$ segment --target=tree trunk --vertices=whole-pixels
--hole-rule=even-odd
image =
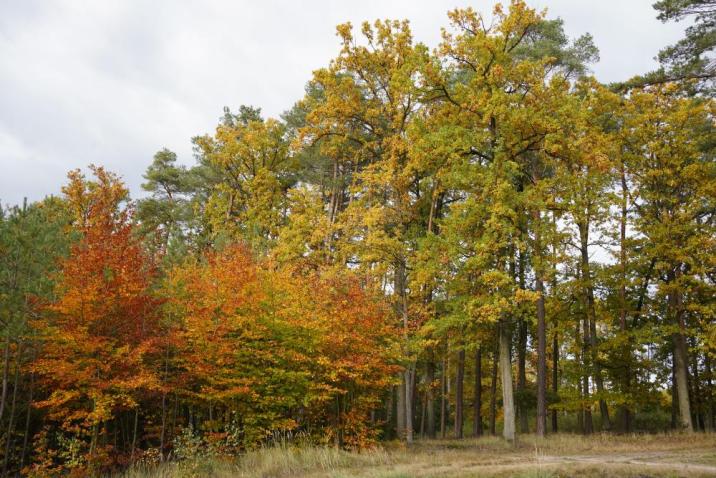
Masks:
[[[465,353],[464,349],[461,344],[458,355],[456,374],[455,399],[455,415],[454,432],[455,438],[463,438],[464,418],[464,389],[464,375]]]
[[[680,427],[689,432],[693,432],[693,427],[689,400],[688,383],[688,356],[685,338],[681,332],[674,333],[674,365],[674,374],[676,381],[676,387],[678,400],[679,420]]]
[[[431,349],[429,354],[429,358],[426,369],[427,394],[426,398],[427,416],[427,425],[426,430],[428,438],[435,438],[436,427],[435,420],[434,389],[433,384],[435,380],[435,366],[433,350]]]
[[[693,432],[693,426],[691,418],[691,413],[688,388],[688,351],[684,333],[685,327],[681,295],[677,288],[679,286],[672,283],[678,278],[678,273],[671,272],[669,279],[669,284],[673,287],[669,294],[669,305],[676,324],[678,328],[677,332],[673,335],[674,347],[674,358],[673,363],[678,399],[680,422],[681,428],[688,432]]]
[[[132,441],[131,447],[130,462],[133,462],[136,448],[137,437],[138,427],[138,417],[139,405],[135,408],[133,428]]]
[[[497,383],[498,361],[498,351],[496,347],[493,353],[492,368],[491,372],[490,405],[489,426],[491,435],[496,435],[496,401]]]
[[[447,424],[448,405],[447,401],[449,377],[448,379],[448,363],[446,358],[443,358],[442,363],[441,386],[441,402],[440,425],[441,437],[446,438]],[[447,345],[446,347],[445,355],[447,356]]]
[[[0,397],[0,422],[4,415],[5,404],[6,400],[8,383],[9,359],[10,353],[10,333],[8,329],[4,350],[3,366],[2,381],[2,389]]]
[[[705,406],[706,410],[705,424],[708,431],[713,431],[716,427],[714,422],[715,416],[715,412],[713,392],[713,381],[711,364],[709,355],[707,351],[704,358],[705,378],[707,386],[706,393],[706,402]]]
[[[606,402],[603,397],[604,388],[601,368],[598,361],[596,329],[596,316],[594,296],[589,258],[589,224],[585,222],[579,225],[582,281],[584,285],[585,303],[585,319],[589,329],[589,334],[585,333],[585,348],[589,348],[589,354],[592,376],[593,376],[599,397],[599,404],[602,423],[602,428],[606,430],[611,429],[611,423],[608,408]]]
[[[627,304],[626,295],[627,273],[627,258],[626,231],[628,216],[628,193],[625,168],[622,162],[620,174],[621,178],[621,196],[620,233],[620,256],[619,260],[620,272],[619,300],[620,308],[620,330],[623,335],[627,335],[628,328],[627,323]],[[622,394],[628,394],[631,389],[631,337],[623,348],[623,367],[622,390]],[[631,429],[631,420],[629,407],[625,404],[621,404],[619,410],[620,420],[620,428],[625,433],[629,433]]]
[[[577,318],[574,335],[575,339],[575,364],[581,364],[581,351],[582,345],[580,325],[581,323],[581,319]],[[584,414],[581,404],[577,414],[577,420],[578,430],[582,433],[584,433]],[[579,392],[580,404],[583,398],[583,388],[581,375],[577,379],[577,388]]]
[[[512,369],[510,353],[510,336],[507,324],[504,320],[498,327],[499,339],[499,359],[503,401],[503,437],[509,441],[514,442],[515,436],[515,414],[512,375]]]
[[[672,350],[672,370],[671,377],[672,381],[671,394],[672,401],[671,412],[671,427],[674,431],[678,428],[679,424],[678,416],[679,412],[678,399],[678,393],[676,381],[676,368],[673,364],[675,362],[675,358],[673,356],[673,350]]]
[[[16,357],[15,372],[14,377],[13,390],[8,423],[3,470],[3,476],[7,476],[7,472],[9,463],[13,433],[14,433],[14,421],[16,412],[17,394],[19,384],[20,368],[20,347],[18,347]]]
[[[533,210],[534,232],[534,257],[536,261],[535,272],[535,290],[539,295],[536,306],[537,306],[537,416],[536,433],[538,437],[544,437],[546,432],[546,385],[547,381],[546,360],[546,339],[545,306],[543,275],[541,232],[541,213],[537,210]]]
[[[397,387],[396,412],[396,437],[401,440],[405,438],[406,434],[406,397],[405,374],[401,372],[400,377],[400,383]]]
[[[558,397],[559,383],[559,345],[556,327],[553,334],[553,341],[552,348],[553,356],[552,379],[552,390],[554,397]],[[558,429],[558,419],[557,410],[553,408],[551,411],[551,422],[552,432],[557,433]]]
[[[529,425],[527,409],[525,404],[524,397],[526,390],[526,354],[527,332],[527,325],[521,317],[518,322],[518,348],[517,352],[518,358],[518,373],[517,388],[520,399],[518,410],[520,425],[520,429],[521,433],[529,433]]]
[[[474,390],[473,413],[474,418],[473,427],[473,435],[476,437],[480,437],[483,433],[481,409],[482,409],[482,359],[481,346],[478,347],[475,353],[475,375]]]
[[[590,358],[588,351],[590,340],[589,334],[590,330],[587,317],[584,317],[583,324],[583,331],[584,335],[583,344],[582,356],[585,367],[582,379],[582,389],[584,408],[583,406],[584,422],[584,433],[589,434],[593,433],[593,423],[591,409],[591,404],[589,384],[589,364]]]
[[[692,392],[693,402],[693,415],[692,419],[693,425],[696,430],[704,430],[704,423],[702,411],[700,379],[698,368],[698,354],[694,353],[692,356],[692,373],[693,381],[692,379],[693,388]]]
[[[32,407],[33,403],[34,383],[34,374],[31,372],[30,377],[29,394],[28,398],[25,422],[23,438],[23,444],[20,459],[20,469],[24,468],[27,451],[29,440],[31,417]]]
[[[415,365],[411,363],[406,369],[404,373],[405,377],[406,401],[406,420],[405,424],[406,430],[406,442],[409,444],[413,443],[414,439],[413,408],[414,410],[414,389]]]
[[[518,409],[518,413],[520,421],[520,429],[521,433],[529,433],[529,419],[524,395],[526,390],[526,360],[528,328],[524,319],[520,317],[518,323],[518,348],[517,352],[518,360],[518,377],[517,388],[520,399]],[[519,252],[519,265],[518,280],[519,288],[523,290],[526,289],[526,260],[524,252]]]

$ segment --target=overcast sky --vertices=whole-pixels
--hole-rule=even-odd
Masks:
[[[244,103],[261,107],[265,115],[277,116],[300,98],[312,71],[326,65],[339,49],[334,25],[347,21],[357,24],[378,18],[409,18],[416,40],[435,48],[449,9],[468,6],[489,14],[495,1],[427,0],[329,0],[301,1],[283,0],[167,1],[114,0],[0,0],[0,201],[4,204],[20,203],[25,195],[32,201],[58,192],[68,170],[96,162],[122,175],[135,197],[140,195],[141,176],[157,150],[166,147],[178,153],[181,163],[193,164],[190,137],[213,131],[225,104],[233,109]],[[530,0],[531,6],[548,8],[548,17],[561,17],[571,38],[591,32],[602,58],[592,71],[603,82],[622,80],[655,67],[653,59],[659,49],[681,37],[684,24],[660,24],[651,5],[654,0]]]

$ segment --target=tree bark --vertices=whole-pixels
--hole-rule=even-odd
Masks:
[[[706,402],[705,406],[706,410],[705,424],[708,431],[713,431],[716,427],[714,422],[715,414],[713,391],[713,381],[711,364],[709,355],[707,351],[704,358],[705,378],[707,386],[706,395]]]
[[[396,437],[401,440],[405,438],[406,434],[406,397],[405,374],[404,372],[399,375],[400,379],[400,383],[397,387],[396,412]]]
[[[543,272],[542,258],[541,225],[541,214],[539,210],[533,210],[534,246],[534,254],[536,262],[535,271],[535,290],[539,295],[536,306],[537,310],[537,416],[536,433],[538,437],[544,437],[546,432],[546,385],[547,381],[546,360],[546,335],[544,285],[542,276]]]
[[[442,363],[441,386],[441,404],[440,425],[441,437],[446,438],[447,425],[448,403],[447,403],[449,376],[448,378],[448,363],[446,358],[443,358]],[[445,352],[446,356],[448,351],[446,346]]]
[[[512,369],[510,353],[510,340],[509,329],[505,320],[499,326],[499,359],[503,401],[503,437],[510,442],[514,442],[515,438],[515,414],[512,375]]]
[[[685,327],[681,295],[677,289],[679,285],[674,285],[673,282],[678,279],[678,273],[671,272],[669,277],[672,288],[669,293],[669,304],[674,321],[678,328],[677,332],[673,335],[674,346],[673,363],[678,399],[680,422],[681,428],[688,432],[693,432],[693,426],[691,418],[691,411],[689,399],[688,382],[688,353],[686,341],[684,333]]]
[[[582,356],[584,365],[584,373],[582,377],[582,389],[584,408],[583,406],[584,422],[584,433],[589,434],[593,433],[593,423],[591,409],[591,404],[589,384],[590,357],[588,351],[590,340],[589,334],[590,330],[587,317],[585,315],[583,322],[583,332],[584,334]]]
[[[474,390],[473,413],[474,420],[473,423],[473,436],[478,437],[482,436],[483,432],[482,421],[482,362],[482,357],[481,346],[478,347],[475,353],[475,375]]]
[[[554,397],[558,397],[559,385],[559,345],[558,341],[557,330],[555,329],[553,333],[553,339],[552,350],[553,356],[552,379],[552,390]],[[557,410],[553,408],[551,411],[551,424],[552,432],[557,433],[558,429],[558,419]]]
[[[455,438],[463,438],[464,418],[464,375],[465,353],[464,348],[460,345],[457,362],[455,394],[455,417],[454,430]]]
[[[497,384],[498,362],[498,350],[496,346],[493,353],[492,368],[491,372],[490,405],[489,426],[491,435],[496,435],[496,400]]]
[[[518,375],[517,388],[520,399],[518,407],[518,412],[520,423],[520,429],[521,433],[529,433],[529,419],[527,411],[527,407],[524,401],[524,396],[526,389],[526,356],[528,329],[524,319],[521,316],[518,321],[518,345],[517,349],[518,365]],[[526,259],[524,253],[520,251],[519,256],[519,265],[518,280],[519,288],[523,290],[526,288],[526,270]]]
[[[435,416],[434,393],[433,384],[435,380],[435,366],[433,349],[431,349],[429,353],[429,358],[426,369],[427,394],[426,398],[427,416],[427,425],[426,430],[428,438],[435,438],[436,427],[435,420]]]
[[[626,297],[627,267],[626,231],[628,216],[628,193],[625,166],[622,161],[620,170],[621,188],[620,240],[619,264],[620,268],[619,304],[620,312],[620,330],[623,335],[627,335],[628,330],[627,319],[627,302]],[[629,393],[631,388],[631,337],[626,342],[626,346],[623,346],[623,366],[622,393],[625,394]],[[621,404],[619,409],[620,421],[620,428],[625,433],[629,433],[631,429],[631,420],[629,407],[625,404]]]
[[[29,440],[30,427],[32,407],[33,403],[34,383],[34,374],[31,372],[30,377],[29,394],[28,398],[25,422],[23,438],[23,444],[20,459],[20,469],[24,468],[27,451]]]
[[[3,470],[3,476],[7,476],[7,472],[9,464],[11,444],[15,425],[14,422],[16,411],[17,393],[19,384],[20,368],[20,347],[18,347],[16,359],[13,389],[7,432]]]
[[[10,353],[10,333],[8,328],[5,344],[4,351],[3,365],[2,384],[2,389],[0,397],[0,420],[3,419],[6,400],[8,384],[9,359]]]
[[[585,303],[585,319],[589,329],[589,334],[585,333],[585,345],[589,350],[589,355],[592,375],[594,379],[598,394],[600,395],[599,400],[600,413],[602,421],[602,428],[606,430],[611,430],[611,423],[608,408],[606,402],[603,397],[604,388],[601,368],[598,361],[597,345],[596,316],[594,295],[591,274],[591,270],[589,258],[589,224],[585,222],[579,225],[582,281],[584,285]]]

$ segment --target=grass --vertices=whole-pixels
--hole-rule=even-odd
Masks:
[[[716,476],[716,434],[672,435],[638,435],[618,436],[597,434],[587,437],[576,435],[559,434],[540,439],[530,435],[523,437],[513,446],[496,437],[459,440],[434,440],[418,441],[409,448],[400,443],[388,443],[377,449],[359,453],[351,453],[329,447],[301,447],[285,444],[253,451],[235,460],[201,459],[146,469],[135,468],[125,473],[124,478],[173,478],[204,477],[227,478],[312,477],[336,478],[353,477],[378,478],[449,477],[508,477],[541,478],[573,477],[586,478],[711,477]]]

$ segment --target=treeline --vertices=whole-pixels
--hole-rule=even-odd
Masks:
[[[0,222],[0,319],[3,327],[0,426],[3,474],[101,474],[137,461],[157,461],[199,453],[232,455],[277,437],[295,436],[357,450],[382,439],[496,434],[514,441],[517,433],[685,430],[712,430],[716,424],[712,364],[716,347],[716,136],[709,70],[700,53],[626,84],[606,86],[588,76],[588,65],[599,57],[589,35],[569,41],[560,20],[550,20],[517,0],[488,19],[469,9],[449,12],[450,25],[435,51],[413,41],[407,22],[383,21],[363,25],[357,35],[349,24],[338,26],[341,53],[311,78],[304,98],[279,119],[265,119],[258,108],[226,109],[214,134],[194,138],[196,166],[184,168],[170,150],[159,151],[145,174],[145,197],[133,202],[118,176],[94,166],[91,178],[72,170],[61,197],[4,209]],[[659,2],[668,20],[671,2]]]

